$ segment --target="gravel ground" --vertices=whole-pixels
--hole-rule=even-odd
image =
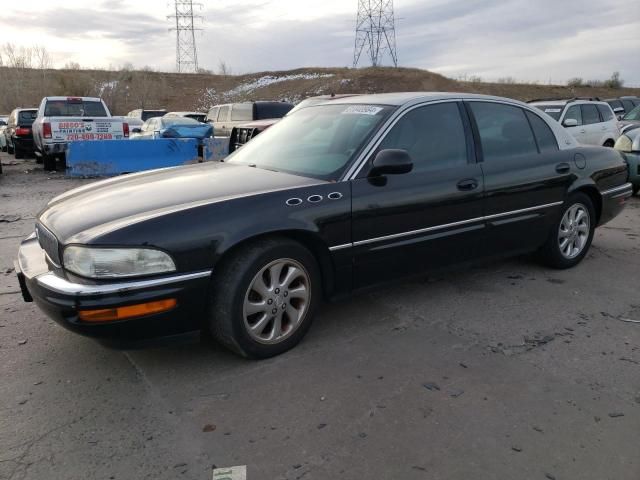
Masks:
[[[640,476],[640,324],[622,320],[640,320],[640,198],[632,199],[623,214],[597,232],[591,252],[581,265],[569,271],[546,270],[526,257],[393,285],[323,308],[309,335],[296,349],[278,358],[259,362],[246,361],[211,345],[194,342],[126,352],[106,349],[91,340],[69,333],[46,318],[34,305],[22,302],[12,267],[20,239],[32,231],[35,213],[54,195],[84,183],[44,172],[33,160],[19,161],[0,153],[5,172],[0,181],[0,479],[210,479],[212,466],[247,465],[249,479],[477,479],[638,480]]]

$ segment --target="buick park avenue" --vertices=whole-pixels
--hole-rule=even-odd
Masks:
[[[531,252],[551,268],[570,268],[585,259],[596,229],[620,213],[631,194],[626,162],[618,151],[609,148],[582,146],[554,120],[536,108],[514,100],[478,95],[433,93],[402,93],[346,97],[295,111],[221,162],[155,170],[107,180],[76,188],[50,201],[37,217],[35,231],[21,243],[16,268],[24,296],[67,329],[109,343],[132,342],[206,329],[221,344],[248,358],[265,358],[285,352],[303,339],[322,300],[338,298],[379,283],[461,263]]]

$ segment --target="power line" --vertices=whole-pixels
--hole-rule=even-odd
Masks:
[[[398,65],[396,45],[395,24],[393,0],[358,0],[358,7],[353,66],[357,67],[363,50],[367,51],[372,66],[380,66],[387,55],[392,63],[396,68]]]
[[[193,0],[175,0],[175,14],[166,17],[176,24],[168,30],[176,32],[176,68],[179,73],[198,73],[198,60],[195,36],[195,32],[203,29],[195,28],[195,20],[202,20],[202,16],[198,15],[194,15],[194,7],[201,7],[202,4],[193,2]]]

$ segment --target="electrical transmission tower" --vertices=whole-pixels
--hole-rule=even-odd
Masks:
[[[175,0],[175,13],[167,17],[176,25],[169,30],[176,32],[176,67],[178,72],[193,73],[198,73],[198,63],[197,50],[195,36],[195,31],[202,29],[195,27],[195,21],[203,18],[198,15],[194,15],[194,6],[198,8],[201,4],[192,2],[194,0]]]
[[[398,64],[397,57],[393,0],[358,0],[358,10],[356,26],[356,34],[353,66],[356,68],[363,50],[367,50],[372,66],[380,66],[384,57],[388,55],[396,68]]]

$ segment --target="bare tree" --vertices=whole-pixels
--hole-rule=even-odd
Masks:
[[[226,61],[221,59],[218,64],[218,72],[220,75],[227,76],[231,75],[232,73],[231,67],[228,65]]]

